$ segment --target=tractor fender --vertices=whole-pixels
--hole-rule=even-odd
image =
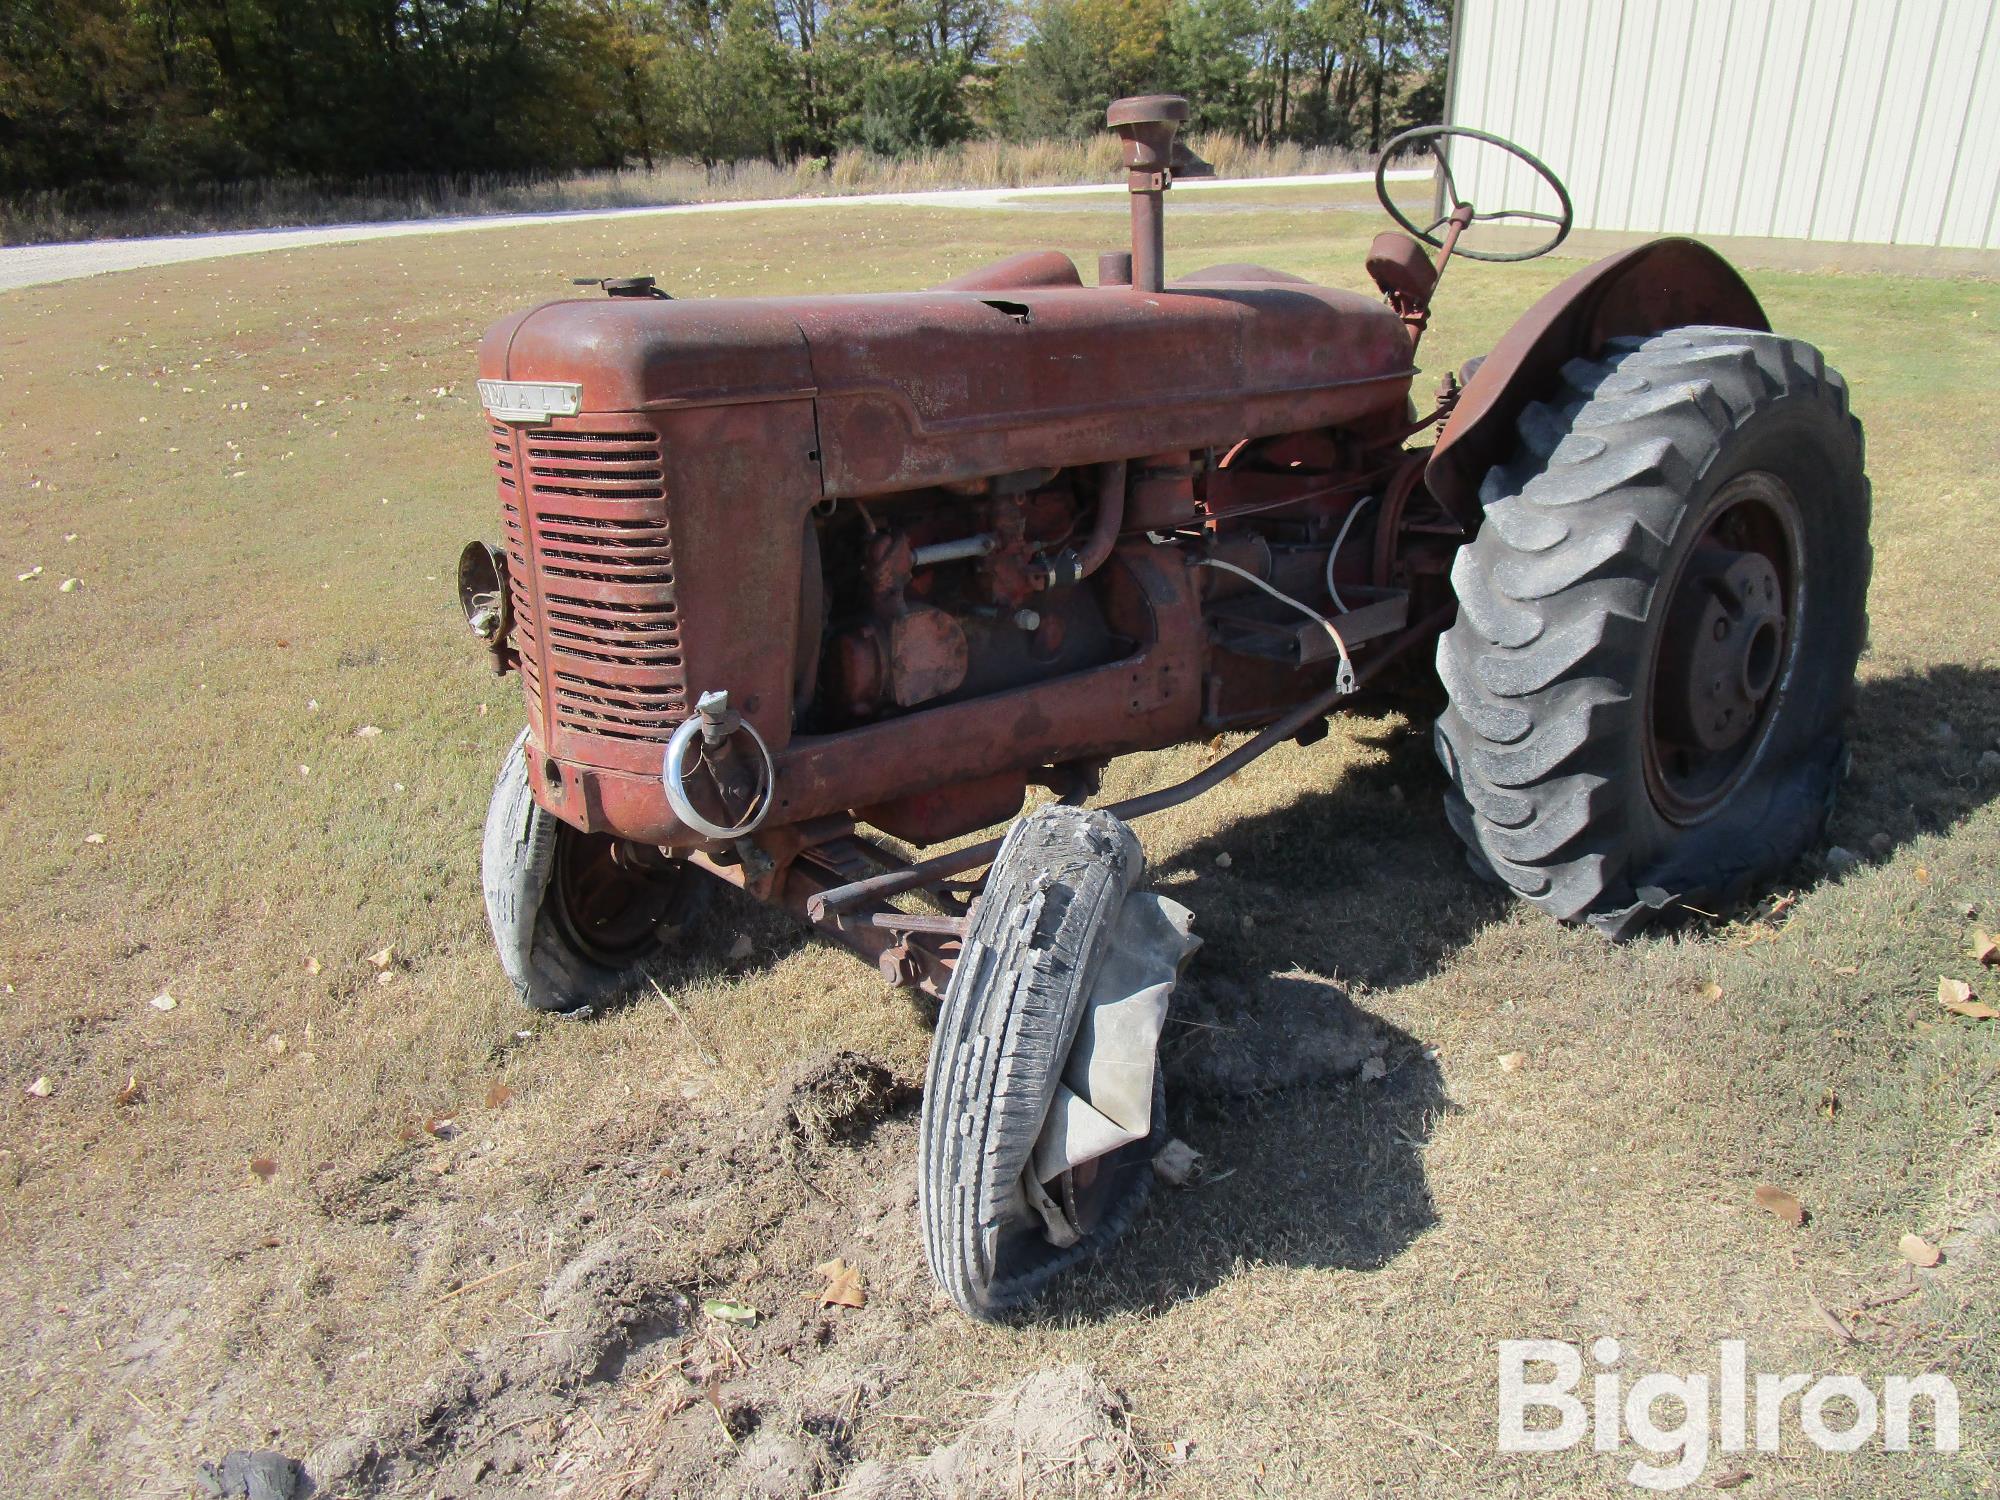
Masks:
[[[1559,370],[1572,358],[1593,356],[1613,337],[1650,335],[1670,328],[1700,324],[1770,331],[1766,315],[1739,273],[1713,249],[1691,238],[1661,238],[1594,263],[1553,288],[1513,325],[1478,366],[1461,393],[1426,466],[1427,488],[1472,531],[1482,518],[1478,491],[1488,468],[1507,457],[1515,445],[1516,422],[1523,408],[1553,389]]]

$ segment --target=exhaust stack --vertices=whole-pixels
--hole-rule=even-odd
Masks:
[[[1131,285],[1137,290],[1159,292],[1164,285],[1163,195],[1173,180],[1175,160],[1175,138],[1179,125],[1189,118],[1188,100],[1178,95],[1147,95],[1114,100],[1107,112],[1107,125],[1121,137],[1131,199],[1132,251]],[[1187,154],[1187,160],[1204,172],[1206,167]]]

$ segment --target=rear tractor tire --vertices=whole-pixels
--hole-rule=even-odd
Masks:
[[[1559,392],[1522,412],[1517,454],[1489,472],[1480,491],[1485,523],[1452,569],[1460,616],[1439,642],[1437,665],[1451,702],[1436,725],[1437,750],[1453,783],[1446,810],[1474,865],[1554,915],[1623,937],[1663,908],[1731,902],[1783,870],[1823,835],[1843,757],[1841,726],[1866,632],[1870,499],[1860,426],[1849,413],[1846,385],[1811,346],[1771,333],[1691,326],[1644,338],[1613,339],[1597,358],[1566,364]]]
[[[1151,1187],[1153,1157],[1164,1140],[1159,1070],[1133,1075],[1134,1054],[1105,1040],[1118,1026],[1103,1007],[1152,997],[1159,1009],[1142,1037],[1145,1063],[1153,1054],[1166,995],[1195,945],[1184,908],[1136,889],[1145,863],[1131,830],[1108,812],[1051,804],[1016,822],[992,866],[943,1002],[931,1053],[920,1123],[918,1212],[927,1261],[935,1281],[964,1313],[990,1320],[1031,1300],[1055,1275],[1101,1250],[1129,1226]],[[1079,1070],[1121,1069],[1127,1101],[1148,1117],[1144,1135],[1044,1182],[1041,1171],[1062,1084],[1081,1085]],[[1081,1065],[1080,1031],[1096,1040],[1095,1061]]]
[[[527,765],[528,737],[525,729],[505,757],[489,804],[482,851],[482,880],[489,923],[503,969],[520,1000],[537,1011],[568,1012],[613,1000],[637,990],[648,978],[648,968],[677,946],[706,904],[708,876],[680,862],[660,869],[637,863],[609,836],[584,834],[541,808],[533,796]]]

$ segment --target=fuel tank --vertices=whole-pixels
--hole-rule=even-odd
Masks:
[[[687,301],[625,297],[545,304],[494,326],[481,348],[480,375],[493,380],[580,382],[583,413],[663,412],[677,408],[812,399],[816,414],[818,487],[825,498],[905,490],[1017,470],[1232,443],[1240,438],[1402,414],[1412,372],[1409,340],[1401,321],[1381,301],[1247,266],[1216,267],[1153,293],[1125,287],[1083,287],[1068,258],[1043,252],[1019,279],[976,273],[956,285],[923,292]]]

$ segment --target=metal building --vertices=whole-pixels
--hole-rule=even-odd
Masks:
[[[1511,138],[1548,163],[1570,188],[1580,228],[1774,237],[1917,246],[2000,248],[2000,0],[1457,0],[1446,118]],[[1489,151],[1454,150],[1454,178],[1476,207],[1532,206],[1532,175],[1520,166],[1502,171]]]

